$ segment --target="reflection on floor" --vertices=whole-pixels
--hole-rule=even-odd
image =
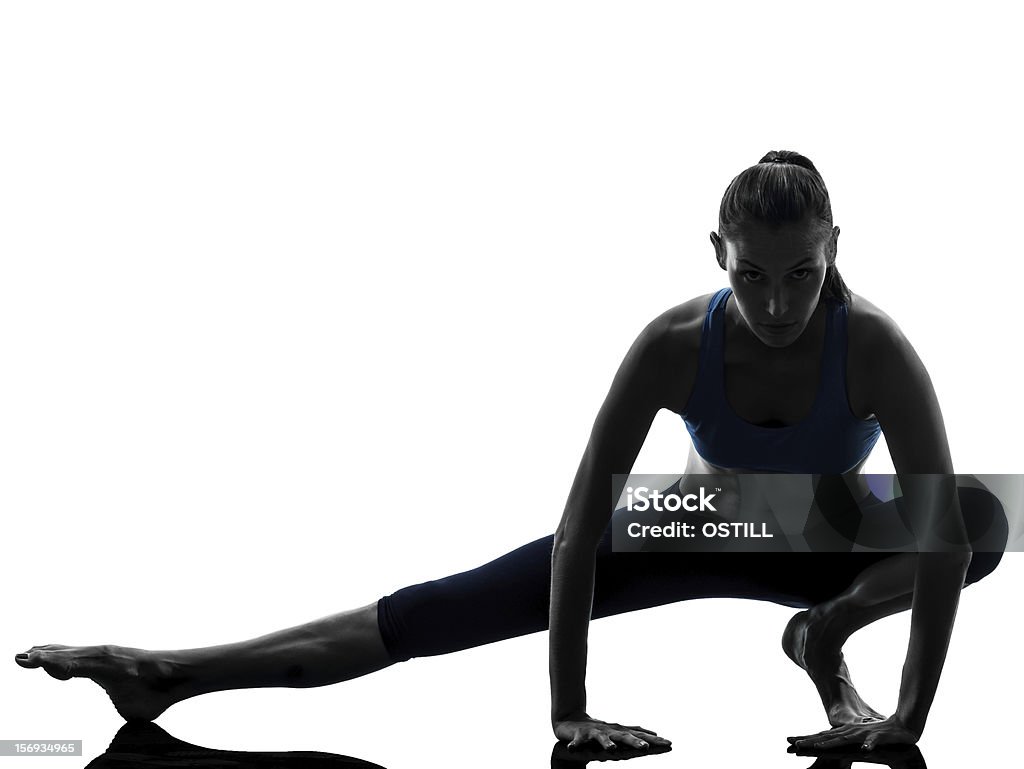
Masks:
[[[850,769],[854,762],[890,767],[894,769],[927,769],[926,762],[917,746],[881,746],[868,752],[844,748],[824,751],[798,750],[791,746],[787,752],[802,756],[814,756],[818,759],[808,769]],[[646,749],[620,747],[613,750],[604,750],[597,747],[569,750],[564,741],[555,745],[551,757],[551,769],[579,769],[591,761],[618,761],[670,752],[671,747],[653,745]]]
[[[867,752],[858,749],[844,748],[814,751],[798,749],[792,746],[786,751],[801,756],[818,756],[817,760],[808,769],[849,769],[854,762],[892,767],[890,769],[928,769],[924,758],[917,746],[886,746],[882,745]]]
[[[357,758],[315,751],[256,752],[211,749],[190,744],[177,739],[152,722],[130,721],[117,732],[106,751],[88,764],[87,769],[182,769],[186,768],[219,769],[385,769],[380,765]]]
[[[557,742],[553,748],[551,758],[551,769],[579,769],[591,761],[619,761],[671,752],[673,747],[667,746],[651,745],[644,749],[621,746],[611,750],[606,750],[596,746],[592,747],[583,746],[570,750],[565,742]]]
[[[297,751],[267,752],[224,750],[202,747],[179,740],[152,722],[131,721],[125,724],[116,734],[105,752],[88,763],[87,769],[385,769],[381,765],[353,757],[317,751]],[[815,756],[816,760],[809,769],[849,769],[854,762],[890,767],[894,769],[926,769],[926,762],[917,746],[882,746],[870,752],[846,749],[823,751],[797,750],[791,746],[787,752],[802,756]],[[621,747],[607,751],[595,746],[569,750],[565,742],[558,742],[553,747],[550,761],[551,769],[579,769],[592,761],[619,761],[671,752],[671,747],[653,745],[645,749]]]

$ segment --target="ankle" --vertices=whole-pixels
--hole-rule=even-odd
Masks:
[[[813,608],[812,618],[820,627],[823,635],[841,641],[845,641],[849,634],[852,623],[852,618],[859,608],[853,595],[843,594],[818,605]]]
[[[138,660],[140,678],[147,685],[155,690],[165,692],[189,685],[193,681],[193,676],[186,667],[178,663],[164,654],[159,652],[144,651],[140,653]]]

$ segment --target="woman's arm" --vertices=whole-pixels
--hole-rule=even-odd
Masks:
[[[596,549],[621,491],[621,482],[612,489],[612,474],[629,474],[656,413],[666,403],[662,395],[670,379],[663,370],[670,354],[668,321],[661,318],[651,323],[638,337],[623,360],[599,412],[554,537],[549,625],[551,696],[551,721],[557,737],[577,743],[593,738],[605,747],[613,747],[612,730],[599,729],[601,723],[613,728],[620,725],[595,721],[586,712],[585,678],[587,658],[587,634],[593,599]],[[632,734],[618,734],[623,744],[639,746],[644,740]],[[649,733],[644,733],[647,742],[663,742]],[[633,727],[620,727],[621,732]]]
[[[941,411],[929,375],[910,344],[894,324],[878,348],[879,377],[874,409],[880,422],[899,478],[902,496],[918,539],[919,553],[911,615],[910,639],[895,716],[914,734],[921,737],[945,659],[960,595],[972,555],[961,515],[952,462]]]
[[[929,375],[910,343],[891,319],[878,312],[860,321],[871,325],[867,353],[856,362],[866,367],[862,381],[869,382],[865,400],[880,422],[899,479],[902,501],[917,535],[919,551],[912,606],[910,637],[896,713],[881,723],[842,726],[808,737],[792,739],[798,747],[830,748],[845,744],[861,745],[868,748],[887,743],[916,742],[922,734],[946,656],[960,594],[971,555],[961,515],[951,457],[941,412]]]

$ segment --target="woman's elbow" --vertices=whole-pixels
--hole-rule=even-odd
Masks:
[[[552,557],[556,560],[562,557],[580,554],[595,555],[601,536],[601,531],[596,532],[596,537],[593,532],[568,529],[560,527],[555,533],[553,540]]]

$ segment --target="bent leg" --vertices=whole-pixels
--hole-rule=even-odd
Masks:
[[[837,561],[856,568],[856,573],[840,591],[835,587],[848,579],[840,569],[832,570],[831,580],[822,587],[828,595],[816,603],[815,610],[832,629],[818,633],[827,637],[829,642],[840,647],[853,632],[881,618],[911,608],[918,557],[913,553],[890,555],[875,553],[836,554]],[[958,494],[968,539],[975,551],[965,576],[965,586],[975,583],[994,571],[1001,560],[1008,537],[1008,522],[999,500],[986,490],[968,487],[957,487]],[[893,502],[884,502],[867,508],[864,515],[884,517],[897,514]]]
[[[863,553],[835,554],[836,562],[859,568],[858,572],[841,591],[835,591],[835,579],[846,580],[841,572],[833,571],[831,584],[823,589],[833,594],[792,618],[783,633],[783,647],[789,657],[807,671],[819,692],[832,724],[853,723],[879,715],[867,707],[856,693],[843,659],[842,648],[847,639],[859,629],[877,620],[911,608],[917,567],[917,556],[913,552],[894,555]],[[997,498],[983,489],[958,487],[958,493],[968,538],[975,550],[965,578],[965,586],[978,581],[992,572],[1000,561],[1007,541],[1008,527],[1005,514]],[[888,516],[897,514],[893,502],[876,504],[865,511],[866,515]]]

